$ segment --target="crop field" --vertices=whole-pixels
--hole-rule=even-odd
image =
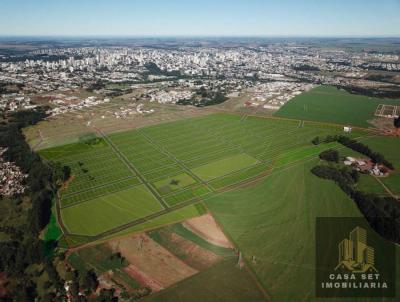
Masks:
[[[161,205],[157,201],[144,185],[140,185],[132,188],[108,195],[100,197],[75,205],[64,208],[62,212],[62,218],[68,231],[73,234],[95,235],[108,230],[117,225],[125,224],[133,220],[149,215],[162,209]]]
[[[328,86],[320,86],[307,92],[301,94],[285,104],[282,108],[275,113],[275,116],[279,117],[292,118],[304,120],[309,120],[323,122],[328,122],[342,124],[349,124],[354,126],[367,127],[372,126],[367,122],[373,119],[379,105],[385,105],[400,106],[400,100],[384,99],[373,98],[365,96],[352,94],[345,91],[339,90],[334,87]]]
[[[252,157],[246,154],[238,154],[226,158],[209,163],[193,169],[194,173],[204,180],[209,180],[217,178],[229,173],[246,168],[253,165],[255,165],[260,162]]]
[[[311,168],[317,164],[318,160],[315,159],[282,169],[261,181],[254,186],[221,194],[206,201],[208,207],[231,240],[236,244],[266,291],[273,301],[299,301],[298,296],[303,301],[315,301],[315,225],[316,217],[360,217],[361,215],[355,203],[344,194],[336,184],[330,181],[319,179],[310,172]],[[361,298],[353,301],[394,301],[392,300]],[[329,299],[334,302],[342,299]]]
[[[47,159],[59,162],[72,168],[72,177],[61,191],[60,202],[60,215],[65,235],[86,236],[89,240],[95,240],[136,227],[170,214],[194,203],[201,202],[229,188],[264,177],[276,168],[283,168],[294,164],[299,161],[315,157],[322,151],[336,146],[332,144],[313,146],[310,141],[316,136],[334,135],[342,132],[342,127],[276,119],[234,115],[221,113],[156,125],[107,135],[99,131],[98,137],[89,136],[87,140],[82,140],[78,143],[43,150],[39,153]],[[365,135],[363,131],[355,131],[350,135],[355,136]]]
[[[149,296],[142,300],[145,302],[161,301],[165,302],[188,301],[198,302],[211,301],[229,302],[234,301],[246,302],[250,301],[255,302],[267,301],[255,284],[247,271],[238,269],[235,265],[234,261],[230,260],[226,260],[208,269],[197,274],[192,277],[182,281],[176,285],[160,292]]]

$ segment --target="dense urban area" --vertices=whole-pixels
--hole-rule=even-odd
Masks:
[[[49,114],[56,115],[109,102],[111,98],[139,89],[143,90],[141,95],[132,97],[131,101],[137,105],[145,106],[149,102],[157,102],[161,104],[185,104],[203,106],[221,103],[228,97],[249,94],[247,105],[268,110],[276,110],[292,98],[318,84],[335,85],[346,89],[361,90],[365,93],[393,96],[400,96],[399,86],[400,80],[396,72],[400,71],[399,54],[364,50],[358,51],[347,51],[340,48],[324,48],[319,45],[309,46],[302,43],[272,43],[268,45],[209,46],[159,47],[138,46],[134,47],[104,47],[44,48],[20,53],[0,54],[0,81],[2,85],[2,93],[0,105],[3,110],[30,109],[35,107],[37,103],[33,99],[41,98],[50,100]],[[72,93],[82,89],[92,91],[95,95],[85,97]],[[3,85],[15,85],[12,93]],[[130,113],[143,113],[136,106]],[[118,112],[114,111],[115,118],[122,117]],[[382,72],[374,74],[370,70]]]

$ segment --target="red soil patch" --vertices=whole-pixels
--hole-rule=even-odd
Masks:
[[[171,232],[167,230],[160,230],[158,231],[163,240],[162,245],[165,247],[190,266],[198,270],[203,270],[208,268],[220,261],[222,257],[217,255],[210,251],[205,249],[175,233]]]
[[[183,226],[189,230],[202,238],[207,241],[215,245],[228,248],[233,248],[233,246],[229,240],[226,237],[210,213],[202,216],[193,218],[188,220],[183,223]]]
[[[141,272],[152,279],[157,281],[165,288],[197,273],[198,271],[189,266],[166,249],[144,234],[136,234],[129,237],[108,242],[109,247],[115,252],[120,252],[125,257],[128,262]]]
[[[146,286],[150,288],[154,292],[164,289],[163,285],[158,281],[153,278],[152,278],[143,272],[138,269],[135,265],[131,264],[125,268],[124,269],[125,272],[134,279],[142,286]]]

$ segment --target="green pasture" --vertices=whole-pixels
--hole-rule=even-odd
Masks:
[[[224,193],[209,199],[206,203],[209,209],[214,215],[225,231],[238,247],[261,283],[271,297],[272,301],[297,301],[300,296],[302,301],[319,301],[315,296],[315,225],[316,217],[358,217],[362,215],[353,201],[333,182],[321,179],[311,174],[310,169],[318,163],[316,159],[276,171],[253,187],[246,188]],[[376,301],[372,299],[354,299],[354,301]]]
[[[202,179],[205,180],[210,180],[248,167],[259,163],[258,160],[246,154],[239,154],[226,158],[192,169],[193,173],[194,173]]]
[[[361,174],[357,185],[357,189],[361,191],[373,193],[380,195],[388,195],[384,188],[372,175],[366,174]]]
[[[104,240],[108,239],[125,236],[132,233],[150,230],[163,226],[179,222],[198,216],[205,214],[205,210],[203,205],[199,204],[191,205],[173,211],[163,215],[156,218],[151,219],[143,223],[126,229],[122,231],[117,232],[110,236],[105,237]]]
[[[199,302],[209,301],[228,302],[256,302],[267,301],[252,279],[248,272],[244,269],[239,269],[236,264],[236,260],[227,260],[217,264],[212,267],[178,283],[172,287],[151,295],[143,299],[144,302],[162,301],[165,302],[184,302],[188,301]]]
[[[155,182],[154,185],[161,194],[167,194],[174,191],[184,188],[192,184],[196,183],[196,182],[192,177],[185,173],[184,173],[177,175]]]
[[[162,210],[160,203],[156,199],[144,185],[140,185],[133,188],[122,191],[105,196],[93,199],[89,201],[68,207],[62,209],[62,219],[69,232],[73,234],[93,236],[113,228],[127,223],[156,212]]]
[[[280,117],[323,122],[327,122],[364,127],[371,127],[372,125],[368,123],[374,116],[375,111],[379,104],[396,105],[400,105],[400,100],[384,99],[373,98],[361,95],[351,94],[347,92],[331,86],[319,86],[294,98],[288,102],[275,113],[275,116]]]
[[[58,161],[72,168],[72,177],[61,192],[62,219],[69,233],[68,242],[75,242],[71,235],[82,235],[93,236],[159,211],[163,209],[158,199],[170,208],[185,202],[198,202],[209,198],[216,194],[213,190],[219,190],[262,175],[266,175],[278,167],[285,167],[302,160],[318,156],[320,149],[330,146],[313,146],[310,141],[317,135],[321,137],[343,133],[342,126],[322,125],[307,122],[300,126],[298,121],[253,117],[249,116],[243,120],[239,115],[220,113],[161,124],[109,135],[109,139],[118,151],[113,150],[105,140],[94,137],[83,138],[77,143],[39,151],[47,159]],[[207,184],[197,183],[196,176],[209,183]],[[351,136],[366,135],[361,131],[355,131]],[[154,188],[153,194],[146,188]]]

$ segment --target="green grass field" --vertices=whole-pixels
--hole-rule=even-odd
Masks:
[[[268,173],[274,168],[287,166],[299,161],[317,156],[321,148],[331,146],[312,146],[311,141],[316,135],[323,136],[342,133],[342,127],[307,123],[300,127],[297,121],[252,117],[248,117],[244,120],[238,115],[220,113],[196,118],[182,120],[109,135],[104,138],[97,139],[95,144],[89,144],[84,139],[77,143],[39,151],[41,155],[48,159],[58,161],[72,168],[72,176],[61,193],[61,215],[66,228],[66,235],[76,235],[95,236],[106,231],[122,232],[119,226],[132,223],[153,214],[162,215],[167,208],[179,206],[183,203],[197,202],[211,197],[225,187],[230,187]],[[352,136],[365,135],[360,131],[355,131]],[[86,213],[92,213],[87,218]],[[126,229],[132,229],[128,224]]]
[[[310,173],[310,169],[315,166],[318,160],[314,160],[285,169],[281,169],[253,187],[224,193],[207,201],[207,205],[225,231],[240,249],[265,289],[274,301],[299,301],[316,301],[314,289],[315,275],[315,223],[316,217],[357,217],[362,216],[354,202],[350,199],[332,182],[320,179]],[[376,301],[365,298],[353,301]],[[254,255],[256,262],[250,261]]]
[[[192,171],[203,180],[209,180],[220,177],[227,174],[240,170],[259,163],[258,160],[246,154],[238,154],[226,158],[209,163],[193,169]]]
[[[371,98],[366,96],[351,94],[345,91],[339,90],[334,87],[328,86],[319,86],[308,92],[303,93],[288,102],[279,110],[274,115],[278,117],[290,118],[323,122],[328,122],[342,124],[349,124],[354,126],[367,127],[372,126],[367,122],[373,118],[376,109],[379,104],[400,105],[400,100]]]
[[[154,185],[160,193],[161,194],[166,194],[186,187],[192,184],[196,183],[196,182],[192,177],[185,173],[169,177],[165,179],[155,182]]]
[[[78,235],[94,236],[105,231],[115,231],[95,240],[105,240],[135,232],[152,230],[170,224],[170,230],[207,249],[214,248],[174,223],[203,214],[202,203],[206,204],[225,232],[240,250],[257,279],[273,301],[297,301],[299,296],[304,301],[315,301],[314,285],[315,255],[315,217],[357,217],[361,215],[354,202],[345,195],[334,182],[320,179],[310,173],[310,169],[318,163],[318,153],[329,148],[340,148],[340,155],[354,155],[352,151],[334,143],[315,146],[310,141],[316,136],[343,134],[342,127],[308,122],[301,126],[298,121],[251,117],[244,119],[234,114],[213,114],[198,118],[182,120],[109,135],[97,146],[87,146],[81,143],[40,151],[43,156],[72,165],[74,177],[61,197],[61,215],[68,232],[65,243],[73,246],[89,242],[92,238]],[[265,301],[247,271],[237,269],[233,263],[228,261],[211,268],[147,298],[143,301]],[[399,150],[400,140],[384,137],[365,138],[371,134],[360,130],[355,130],[350,136],[359,138],[373,149],[380,152],[399,169],[400,165],[400,153],[392,150]],[[395,192],[399,186],[398,172],[382,181]],[[379,193],[381,188],[363,176],[359,186]],[[266,177],[240,188],[233,186],[246,180],[253,180],[261,175]],[[118,229],[120,225],[134,222],[143,217],[143,222]],[[372,299],[362,299],[354,301],[375,301]],[[147,217],[157,213],[161,215]]]
[[[366,174],[362,174],[361,176],[360,174],[360,179],[357,185],[357,189],[366,192],[374,193],[379,195],[386,196],[388,195],[384,188],[372,175]]]
[[[99,197],[83,203],[65,208],[62,210],[62,219],[69,232],[73,234],[86,235],[93,236],[106,231],[116,226],[121,225],[156,212],[162,209],[161,205],[157,201],[144,185],[141,185],[133,188],[108,195],[103,197]]]
[[[202,302],[207,301],[214,302],[256,302],[267,301],[264,297],[251,278],[249,274],[246,270],[237,269],[235,261],[228,260],[218,264],[183,281],[167,289],[149,296],[142,301],[146,302],[161,301],[166,302],[170,301],[175,302],[197,301]]]
[[[122,231],[117,232],[110,236],[103,238],[105,240],[110,239],[116,237],[121,237],[135,232],[146,231],[154,229],[163,226],[179,222],[204,214],[205,212],[204,206],[201,204],[191,205],[187,206],[153,219],[148,220],[148,221],[143,223],[126,229]]]

